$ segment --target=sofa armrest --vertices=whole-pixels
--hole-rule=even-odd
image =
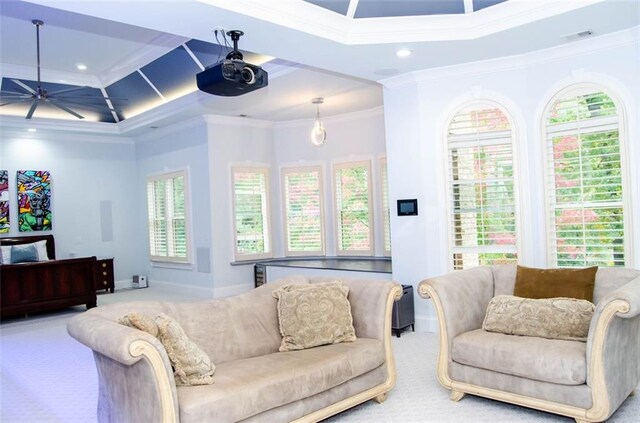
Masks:
[[[90,312],[86,312],[71,319],[67,325],[67,331],[72,337],[93,350],[98,370],[101,375],[100,389],[116,389],[127,392],[138,392],[143,384],[149,384],[154,388],[134,401],[127,398],[120,398],[127,403],[116,404],[116,408],[125,415],[132,416],[160,415],[163,422],[174,422],[178,420],[178,398],[172,368],[165,349],[157,339],[149,334],[120,324]],[[112,361],[117,362],[118,374],[112,374],[107,367],[101,371],[100,366],[109,366]],[[135,410],[126,410],[129,408],[138,408]],[[115,380],[108,380],[112,375]]]
[[[470,269],[458,271],[442,276],[424,280],[418,285],[418,293],[422,298],[432,298],[436,311],[439,325],[440,341],[437,371],[438,380],[446,388],[451,388],[451,381],[448,370],[449,366],[453,339],[462,333],[481,328],[488,304],[494,293],[494,285],[493,272],[489,266],[481,266]]]
[[[587,343],[587,383],[593,390],[594,405],[586,414],[591,419],[597,421],[606,420],[618,407],[636,387],[640,379],[640,344],[638,340],[640,333],[640,276],[617,289],[607,294],[598,303],[591,322]]]

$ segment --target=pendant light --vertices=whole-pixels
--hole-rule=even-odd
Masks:
[[[316,120],[314,124],[313,128],[311,132],[311,140],[314,145],[319,146],[323,145],[326,139],[326,131],[324,128],[320,119],[319,105],[324,102],[324,98],[312,98],[312,103],[316,105],[317,109]]]

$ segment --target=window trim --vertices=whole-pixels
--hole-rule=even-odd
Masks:
[[[389,179],[387,155],[384,155],[379,158],[378,162],[380,171],[379,172],[379,178],[380,218],[382,237],[382,251],[384,257],[392,257],[391,225],[391,218],[392,212],[391,203],[391,199],[389,195],[389,185],[388,181]],[[387,192],[388,210],[385,210],[384,203],[384,196],[385,198],[384,188],[385,182],[383,172],[382,173],[383,166],[386,167],[387,181],[386,180]],[[386,250],[386,244],[385,239],[387,235],[385,217],[386,212],[389,218],[388,227],[388,232],[390,249]]]
[[[271,201],[270,186],[270,177],[271,167],[263,165],[246,165],[231,166],[230,185],[231,191],[231,206],[232,214],[231,214],[233,234],[233,246],[234,258],[236,262],[252,261],[269,258],[273,258],[273,249],[271,214],[270,205]],[[266,238],[270,249],[266,253],[252,254],[243,254],[238,252],[237,245],[238,241],[237,237],[236,218],[235,172],[244,172],[263,173],[265,176],[265,207],[266,213],[265,220],[267,224]]]
[[[625,267],[634,267],[634,236],[632,199],[633,193],[631,183],[631,173],[629,158],[629,137],[627,113],[627,108],[622,98],[610,84],[594,82],[574,82],[555,90],[553,95],[547,101],[539,120],[540,134],[539,140],[542,151],[542,170],[544,185],[542,192],[544,199],[544,231],[545,259],[547,267],[555,267],[557,263],[557,257],[554,253],[555,249],[551,245],[553,225],[550,217],[552,208],[551,197],[547,191],[552,176],[549,171],[549,165],[547,120],[553,105],[561,98],[565,97],[573,92],[602,92],[609,96],[616,106],[616,110],[621,172],[621,181],[623,192],[622,204],[623,214]]]
[[[310,165],[306,166],[283,166],[280,170],[281,192],[282,222],[284,236],[283,240],[285,256],[290,257],[313,256],[322,256],[326,255],[326,236],[325,231],[326,227],[325,223],[323,169],[323,165]],[[289,226],[288,226],[286,201],[287,197],[285,178],[287,174],[309,172],[313,172],[318,171],[319,188],[320,222],[320,228],[321,250],[311,251],[290,251],[288,239],[289,235]]]
[[[510,130],[513,176],[514,202],[515,226],[515,234],[516,238],[515,253],[519,264],[523,258],[523,240],[522,213],[520,189],[521,179],[519,157],[519,141],[520,128],[515,119],[513,114],[503,105],[503,101],[494,99],[491,95],[485,97],[469,99],[451,108],[449,115],[444,122],[443,133],[443,153],[445,157],[443,169],[445,185],[444,197],[446,205],[446,223],[447,249],[446,264],[449,271],[455,271],[453,257],[455,248],[451,220],[453,215],[451,189],[451,180],[449,176],[451,171],[451,165],[449,157],[449,129],[453,120],[462,110],[473,107],[477,110],[489,108],[497,108],[506,116],[510,124]],[[494,246],[496,252],[511,252],[500,246]],[[470,252],[478,251],[469,246]]]
[[[375,252],[374,209],[373,205],[372,168],[371,158],[363,160],[347,161],[336,162],[332,164],[331,180],[332,180],[333,211],[334,223],[334,239],[336,256],[374,256]],[[339,235],[340,225],[339,223],[336,178],[336,170],[364,166],[367,168],[368,189],[369,233],[370,245],[369,249],[360,251],[344,250],[340,248]]]
[[[189,168],[184,168],[176,170],[148,175],[145,179],[145,194],[147,206],[147,225],[149,225],[149,211],[148,184],[155,181],[171,179],[182,176],[184,180],[184,190],[185,218],[186,258],[162,256],[155,256],[151,254],[151,234],[147,227],[149,261],[153,264],[156,263],[165,263],[179,265],[188,265],[193,264],[191,226],[191,214],[189,172]]]

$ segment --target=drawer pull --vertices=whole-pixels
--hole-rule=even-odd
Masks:
[[[103,271],[103,276],[107,276],[107,272],[105,271]]]
[[[107,281],[103,281],[103,285],[107,285],[108,284]]]
[[[105,268],[107,267],[107,264],[106,263],[102,263],[102,267]]]

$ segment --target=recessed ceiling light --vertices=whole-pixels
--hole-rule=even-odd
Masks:
[[[30,132],[35,132],[38,130],[35,128],[28,128],[27,131]]]
[[[404,58],[409,56],[412,54],[412,50],[406,48],[402,48],[402,49],[397,50],[396,55],[401,58]]]
[[[87,66],[83,64],[78,64],[77,67],[77,69],[83,71],[87,69]]]

